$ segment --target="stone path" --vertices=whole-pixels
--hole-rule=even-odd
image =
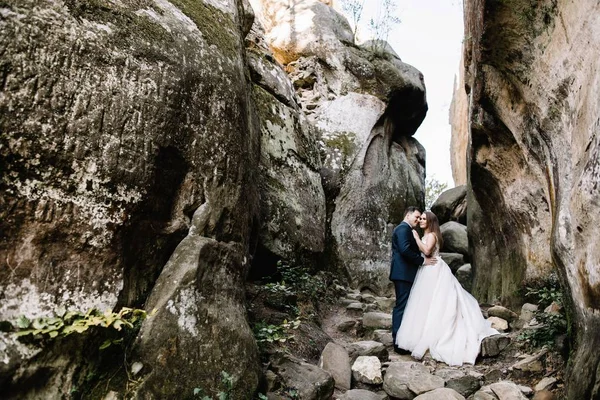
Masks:
[[[323,321],[323,329],[335,341],[328,344],[323,352],[319,366],[334,377],[335,387],[332,399],[347,400],[363,399],[367,400],[402,399],[435,400],[454,399],[487,400],[556,399],[551,390],[561,389],[560,380],[544,367],[548,351],[544,349],[534,354],[524,354],[517,340],[518,330],[531,321],[533,305],[524,305],[521,316],[501,306],[482,307],[482,311],[499,331],[511,331],[488,338],[484,342],[476,365],[464,365],[460,367],[451,367],[432,359],[428,354],[421,360],[415,360],[409,355],[398,355],[393,350],[391,335],[391,310],[395,299],[378,297],[348,289],[346,296],[340,299],[338,307],[334,307]]]

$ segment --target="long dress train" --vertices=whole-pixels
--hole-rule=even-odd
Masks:
[[[411,351],[411,355],[420,360],[429,349],[432,358],[450,365],[457,366],[466,363],[474,364],[479,351],[480,344],[484,338],[498,333],[483,316],[476,299],[462,287],[451,271],[449,267],[439,256],[437,245],[434,254],[439,260],[434,266],[423,265],[419,267],[396,340],[398,347]]]

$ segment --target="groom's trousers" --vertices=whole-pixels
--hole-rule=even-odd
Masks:
[[[396,346],[396,335],[400,327],[403,317],[406,306],[413,283],[407,281],[395,280],[393,281],[395,288],[396,302],[393,310],[392,317],[392,335],[394,346]]]

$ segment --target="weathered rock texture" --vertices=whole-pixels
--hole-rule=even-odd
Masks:
[[[567,383],[569,399],[598,398],[600,383],[600,358],[598,354],[600,321],[600,243],[597,239],[600,222],[598,187],[600,180],[600,121],[600,83],[598,72],[600,65],[600,5],[596,2],[543,1],[535,2],[516,0],[497,2],[470,0],[465,3],[467,45],[465,51],[466,80],[471,94],[471,145],[469,159],[471,195],[469,199],[469,236],[475,274],[474,291],[481,300],[501,298],[508,304],[518,302],[517,289],[536,279],[542,279],[552,270],[559,271],[571,299],[576,340]]]
[[[236,1],[204,2],[149,0],[130,2],[8,0],[0,4],[1,69],[0,122],[0,235],[0,319],[49,315],[60,305],[69,309],[112,308],[118,304],[139,305],[146,299],[169,256],[172,260],[163,274],[182,267],[181,281],[168,283],[170,293],[154,290],[151,302],[159,308],[156,320],[166,322],[159,330],[145,327],[145,341],[164,340],[154,350],[171,352],[164,358],[146,357],[145,368],[162,370],[151,379],[155,389],[146,390],[145,398],[163,398],[192,393],[193,387],[213,388],[221,371],[231,370],[238,380],[235,397],[245,398],[256,385],[256,346],[245,320],[240,287],[247,270],[248,243],[259,203],[256,182],[260,139],[254,120],[244,59],[241,4]],[[182,379],[193,364],[213,360],[212,370]],[[229,311],[230,324],[214,323],[213,314],[220,306]],[[190,228],[191,216],[199,208],[203,222]],[[189,235],[172,257],[171,253],[189,230]],[[25,368],[25,358],[9,365]],[[67,396],[71,388],[64,384],[62,396]],[[28,384],[19,395],[27,398]],[[73,374],[73,368],[65,367],[65,374]],[[165,285],[166,274],[158,280]],[[172,363],[177,354],[183,358]]]
[[[460,60],[459,75],[455,80],[453,97],[451,103],[449,111],[449,118],[451,129],[450,157],[453,179],[456,186],[466,185],[467,181],[467,152],[469,136],[469,118],[468,114],[469,110],[468,97],[465,90],[464,71],[464,55]]]
[[[270,50],[264,41],[262,26],[256,20],[250,35],[254,40],[248,48],[247,53],[253,84],[253,98],[255,102],[261,129],[261,222],[258,247],[254,271],[259,276],[273,272],[274,260],[283,259],[289,262],[314,265],[316,256],[324,251],[325,239],[325,198],[320,175],[321,162],[315,129],[299,106],[299,100],[285,71],[274,59]]]
[[[389,286],[388,282],[391,232],[394,226],[401,221],[404,208],[409,205],[423,206],[424,170],[425,150],[412,136],[424,118],[427,108],[422,74],[414,68],[404,63],[390,50],[376,54],[370,49],[353,45],[351,28],[341,15],[317,0],[303,0],[290,4],[269,0],[251,0],[258,19],[264,26],[267,41],[277,60],[284,64],[297,92],[301,107],[320,132],[323,159],[322,173],[324,188],[329,205],[328,214],[331,221],[329,251],[333,262],[343,268],[354,285],[381,292]]]

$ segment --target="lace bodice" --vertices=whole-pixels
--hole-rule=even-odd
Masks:
[[[425,245],[427,245],[427,241],[430,240],[434,240],[434,234],[432,233],[427,233],[429,234],[425,234],[421,239],[421,242]],[[439,243],[436,243],[434,250],[432,252],[431,256],[439,256]]]

